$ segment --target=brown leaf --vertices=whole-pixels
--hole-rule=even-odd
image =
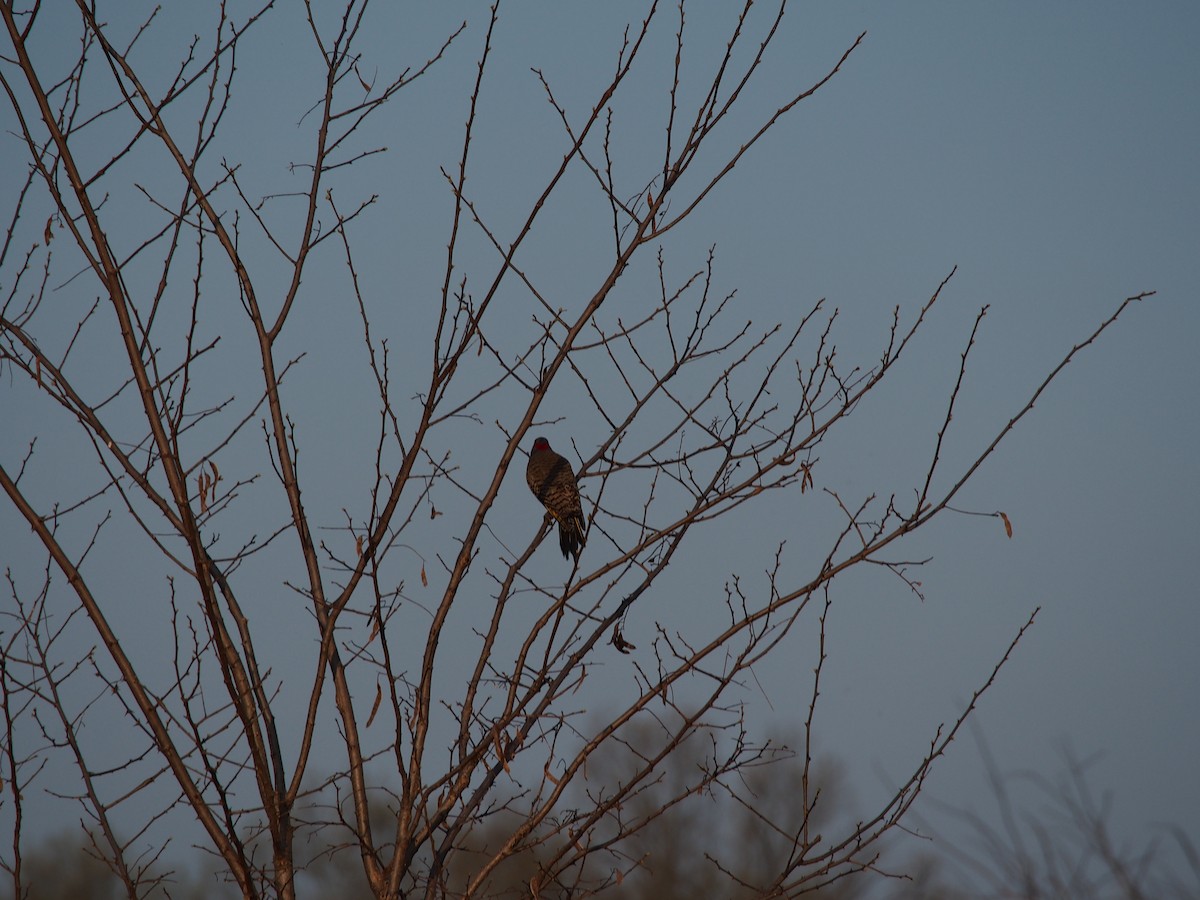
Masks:
[[[493,736],[497,757],[501,762],[505,772],[511,774],[511,770],[508,764],[508,759],[503,747],[498,729],[493,726]]]
[[[421,581],[423,587],[428,587],[428,581],[424,565],[422,564],[420,575]]]
[[[813,480],[810,466],[806,464],[801,464],[802,473],[801,478],[801,494],[805,493],[806,489],[813,487]]]
[[[620,630],[619,626],[615,626],[610,641],[616,648],[620,652],[624,654],[629,654],[631,650],[637,649],[634,645],[626,641]]]
[[[998,511],[998,515],[1002,518],[1007,536],[1010,540],[1013,535],[1013,530],[1011,522],[1005,513],[1001,511]]]
[[[213,479],[214,483],[219,481],[221,478],[219,471],[216,465],[213,461],[209,460],[209,466],[212,472]]]
[[[49,216],[47,220],[44,231],[44,240],[47,245],[49,245],[53,239],[53,233],[52,226],[53,216]]]
[[[381,704],[382,696],[382,690],[381,685],[377,682],[376,694],[370,714],[366,723],[366,727],[370,727],[374,719]]]
[[[357,535],[355,541],[355,545],[356,557],[362,558],[363,535]]]

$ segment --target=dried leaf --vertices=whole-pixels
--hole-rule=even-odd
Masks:
[[[355,548],[356,556],[360,558],[362,557],[363,538],[361,534],[356,536],[355,543]]]
[[[213,461],[209,460],[209,466],[212,472],[214,483],[222,479],[218,469],[216,465]]]
[[[381,704],[382,696],[382,690],[381,685],[377,682],[376,690],[376,694],[370,714],[366,723],[366,727],[370,727],[374,719]]]
[[[998,515],[1002,518],[1007,536],[1010,540],[1013,535],[1013,530],[1011,522],[1005,513],[1001,511],[998,511]]]
[[[49,245],[53,239],[53,235],[52,226],[53,216],[49,216],[47,220],[44,231],[44,240],[47,245]]]
[[[619,626],[615,625],[610,643],[614,645],[618,651],[624,654],[629,654],[631,650],[636,649],[636,646],[625,640],[620,630]]]
[[[420,574],[421,582],[423,587],[428,587],[428,580],[425,569],[424,564],[422,564]]]
[[[495,747],[498,759],[500,760],[506,773],[511,774],[510,768],[508,764],[508,759],[503,747],[498,729],[493,726],[493,735]]]
[[[380,631],[380,621],[378,616],[373,613],[371,617],[373,623],[371,632],[368,639],[368,644],[373,641]]]

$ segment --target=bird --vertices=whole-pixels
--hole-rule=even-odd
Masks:
[[[554,451],[545,437],[537,437],[530,452],[526,472],[527,483],[534,495],[556,521],[559,528],[559,542],[564,558],[574,557],[577,563],[586,539],[586,521],[583,514],[575,473],[569,461]]]

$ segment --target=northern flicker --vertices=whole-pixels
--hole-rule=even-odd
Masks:
[[[573,556],[577,562],[585,542],[586,522],[584,518],[574,471],[569,461],[552,450],[545,437],[537,437],[534,442],[527,466],[527,482],[532,492],[558,523],[560,548],[565,558]]]

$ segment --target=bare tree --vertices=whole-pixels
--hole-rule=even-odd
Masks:
[[[1005,898],[1124,898],[1128,900],[1195,897],[1200,886],[1200,854],[1183,827],[1162,823],[1147,838],[1134,841],[1118,839],[1112,791],[1096,795],[1088,772],[1099,758],[1081,759],[1069,748],[1063,748],[1063,770],[1052,778],[1036,772],[1003,772],[981,732],[976,727],[975,734],[998,813],[995,825],[970,808],[940,805],[955,825],[954,836],[939,842],[945,856],[962,875],[955,881],[969,888],[969,896]],[[967,891],[926,886],[928,892],[947,897],[968,896]],[[944,871],[939,881],[954,883]]]
[[[21,863],[30,803],[77,802],[94,846],[132,898],[167,885],[170,834],[203,846],[242,896],[296,897],[311,850],[354,854],[375,897],[488,895],[504,862],[537,851],[525,889],[534,896],[583,894],[620,884],[643,866],[635,839],[674,811],[718,793],[755,810],[748,771],[781,753],[748,726],[744,687],[760,661],[799,640],[792,626],[805,620],[811,658],[796,816],[761,822],[775,837],[769,870],[710,855],[691,862],[742,891],[791,896],[879,867],[880,840],[903,822],[930,772],[1020,639],[1021,628],[957,719],[936,731],[905,782],[866,818],[816,827],[823,801],[811,769],[832,584],[851,568],[883,565],[914,590],[913,566],[882,554],[941,514],[1067,363],[1146,293],[1128,299],[1057,367],[969,464],[948,472],[941,453],[985,307],[978,312],[913,495],[846,496],[821,480],[820,447],[901,364],[954,272],[912,310],[896,309],[877,354],[855,365],[836,353],[837,312],[820,302],[769,328],[745,322],[734,294],[720,289],[712,249],[697,257],[681,227],[799,104],[832,80],[862,40],[831,56],[825,76],[795,89],[749,128],[736,115],[777,41],[785,3],[766,15],[747,2],[732,22],[722,54],[692,66],[684,8],[651,4],[614,50],[611,75],[582,106],[560,99],[551,76],[534,72],[559,131],[539,138],[561,148],[516,221],[497,221],[472,188],[480,119],[503,30],[495,5],[480,26],[453,28],[415,64],[362,55],[372,27],[365,0],[330,10],[219,7],[170,72],[152,64],[173,33],[156,8],[142,23],[78,0],[69,27],[59,6],[0,4],[8,40],[0,75],[28,167],[9,170],[11,216],[1,252],[0,360],[27,450],[0,460],[0,487],[41,550],[5,553],[9,601],[3,611],[4,798],[11,840],[1,858],[18,897],[30,887]],[[380,290],[370,211],[378,197],[349,176],[380,159],[371,127],[470,41],[476,64],[455,164],[443,170],[448,227],[437,300]],[[676,590],[663,573],[695,536],[776,494],[834,505],[842,516],[804,576],[787,576],[783,541],[764,587],[731,577],[718,594],[726,620],[702,633],[667,625],[632,634],[627,616],[653,590]],[[585,553],[563,564],[561,583],[533,561],[553,524],[527,495],[528,530],[514,539],[498,522],[497,501],[542,426],[552,391],[586,413],[594,439],[558,451],[575,460],[587,524]],[[308,39],[289,50],[317,87],[289,150],[299,192],[258,187],[255,140],[230,143],[239,61],[285,17],[301,15]],[[591,195],[580,216],[609,242],[602,268],[580,267],[571,303],[552,299],[527,251],[582,179]],[[654,156],[629,150],[621,113],[653,75],[647,56],[668,72]],[[370,441],[303,458],[364,384],[373,400]],[[361,335],[358,357],[326,356],[301,319],[325,314]],[[686,778],[652,790],[677,754],[707,747]],[[406,334],[385,334],[380,315],[403,303]],[[317,355],[326,394],[306,382],[304,354]],[[627,765],[587,766],[616,747]],[[461,465],[467,443],[487,467]],[[669,253],[696,260],[677,275]],[[417,173],[386,171],[386,184]]]

